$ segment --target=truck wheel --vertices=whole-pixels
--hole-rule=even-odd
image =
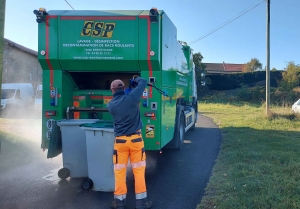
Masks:
[[[83,190],[89,190],[93,188],[93,182],[90,178],[86,178],[82,181],[81,186]]]
[[[175,135],[176,135],[177,149],[180,150],[182,146],[184,138],[185,131],[184,128],[184,118],[183,114],[180,114],[179,120],[177,124]]]
[[[58,173],[58,177],[62,179],[63,180],[64,180],[70,176],[70,170],[66,168],[63,168],[59,170]]]

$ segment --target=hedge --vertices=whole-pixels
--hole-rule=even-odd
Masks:
[[[264,71],[257,71],[253,72],[244,73],[224,74],[210,74],[206,75],[206,77],[211,79],[211,84],[207,85],[210,90],[230,90],[238,88],[240,88],[242,84],[250,86],[254,86],[258,85],[261,86],[265,86],[266,76],[266,72]],[[278,87],[279,80],[280,82],[282,78],[282,71],[270,71],[270,86],[273,87]]]

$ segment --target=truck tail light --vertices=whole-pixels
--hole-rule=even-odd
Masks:
[[[158,18],[159,14],[157,8],[152,8],[149,13],[150,18],[150,22],[153,23],[157,23],[158,22]]]
[[[147,112],[149,113],[144,113],[144,116],[147,117],[151,117],[155,118],[155,113],[153,112]]]
[[[56,116],[56,110],[53,110],[49,111],[45,111],[45,116],[48,117]]]

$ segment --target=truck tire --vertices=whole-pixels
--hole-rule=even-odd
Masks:
[[[194,131],[195,129],[195,125],[197,121],[198,115],[198,102],[196,101],[193,107],[194,107],[195,111],[195,118],[196,116],[195,122],[189,130]]]
[[[176,149],[180,150],[182,146],[184,139],[185,130],[184,127],[184,116],[181,112],[177,122],[175,132],[175,140],[177,144],[177,145]]]

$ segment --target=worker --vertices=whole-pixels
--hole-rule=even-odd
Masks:
[[[126,94],[124,90],[125,86],[123,81],[118,79],[113,81],[111,84],[111,89],[113,94],[113,98],[107,105],[108,110],[112,115],[114,123],[114,127],[115,139],[113,156],[115,179],[115,185],[114,198],[111,207],[115,209],[125,209],[127,191],[126,180],[126,169],[128,162],[128,158],[130,159],[135,181],[135,187],[136,209],[147,209],[153,206],[152,202],[147,200],[146,182],[145,181],[146,156],[144,146],[144,142],[141,133],[142,124],[139,107],[139,101],[147,84],[146,80],[138,76],[133,76],[133,81],[137,83],[136,87]]]

